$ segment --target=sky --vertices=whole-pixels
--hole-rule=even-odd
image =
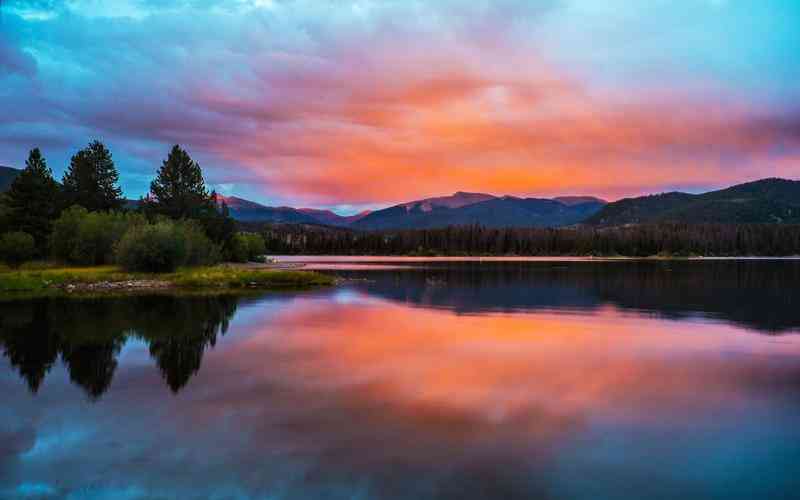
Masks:
[[[208,183],[217,190],[268,204],[331,208],[344,213],[460,191],[543,197],[574,194],[595,195],[609,199],[674,190],[698,192],[765,177],[800,178],[800,2],[793,0],[335,0],[0,0],[0,164],[22,168],[30,148],[40,147],[57,177],[61,176],[72,154],[96,138],[112,150],[126,197],[142,196],[172,144],[180,144],[201,164]]]

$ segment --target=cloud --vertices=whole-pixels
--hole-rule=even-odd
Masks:
[[[30,146],[50,144],[59,164],[90,138],[99,137],[113,144],[124,178],[142,179],[157,166],[170,143],[181,143],[200,159],[212,180],[269,200],[308,204],[375,204],[464,189],[523,195],[580,192],[612,197],[677,187],[717,186],[767,175],[797,176],[800,145],[795,111],[773,101],[777,91],[753,94],[753,89],[720,78],[715,65],[707,72],[676,49],[677,31],[657,58],[663,65],[642,79],[636,65],[643,53],[622,57],[622,33],[585,41],[567,27],[589,22],[583,14],[595,12],[594,35],[602,34],[617,13],[572,2],[437,2],[191,1],[129,0],[115,3],[73,0],[66,2],[12,2],[5,20],[10,42],[0,46],[0,71],[13,72],[18,83],[0,96],[0,105],[15,112],[0,119],[0,147],[0,162],[22,157]],[[668,11],[654,6],[668,30],[676,29]],[[654,20],[636,8],[629,14],[646,26]],[[147,184],[138,180],[125,186],[135,197]],[[657,54],[658,41],[649,40],[645,46]],[[786,60],[789,75],[796,63]]]

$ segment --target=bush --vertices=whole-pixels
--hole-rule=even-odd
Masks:
[[[7,204],[8,201],[6,195],[0,193],[0,234],[2,234],[9,230],[11,224],[12,218],[11,210]]]
[[[165,221],[152,224],[132,227],[122,238],[116,247],[116,261],[124,268],[130,271],[159,272],[172,272],[186,260],[186,241],[182,234],[175,230],[175,224]]]
[[[246,237],[248,245],[248,256],[250,261],[261,261],[266,253],[266,245],[264,239],[260,234],[254,233],[246,233]]]
[[[114,247],[131,227],[145,224],[144,218],[140,215],[112,212],[89,212],[84,208],[77,205],[65,210],[62,214],[53,224],[53,232],[51,236],[51,247],[53,255],[58,260],[74,264],[89,265],[101,265],[111,263],[114,257]]]
[[[159,272],[170,272],[181,266],[213,265],[219,261],[220,253],[219,248],[212,243],[198,224],[190,221],[175,222],[170,220],[162,220],[152,224],[139,224],[131,226],[116,246],[116,262],[128,271]]]
[[[184,236],[186,247],[186,258],[183,265],[192,266],[206,266],[218,263],[221,259],[221,253],[220,248],[209,239],[201,225],[193,221],[183,221],[176,224],[176,230],[180,232]]]
[[[248,261],[249,254],[248,243],[243,233],[237,233],[232,236],[228,242],[226,250],[226,259],[231,262],[238,262],[243,263]]]
[[[227,250],[227,257],[229,261],[242,263],[257,260],[266,253],[266,246],[263,238],[260,234],[240,232],[233,235],[233,237],[229,240]]]
[[[11,232],[3,235],[0,239],[0,259],[11,267],[17,268],[23,263],[32,259],[36,251],[35,243],[32,236],[23,232]]]

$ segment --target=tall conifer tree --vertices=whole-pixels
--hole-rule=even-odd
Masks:
[[[179,145],[174,145],[158,171],[157,176],[151,183],[150,193],[144,202],[152,212],[176,219],[185,218],[198,218],[206,214],[210,211],[216,211],[216,202],[214,194],[208,192],[199,164],[193,160]]]
[[[9,229],[27,233],[34,237],[40,255],[44,255],[47,242],[51,228],[51,221],[57,216],[58,194],[58,185],[53,178],[52,173],[39,149],[36,148],[30,151],[26,166],[16,178],[7,194],[8,218]]]
[[[124,204],[121,190],[118,185],[119,175],[112,158],[110,151],[99,141],[93,141],[85,148],[81,150],[72,157],[69,167],[63,178],[63,184],[64,198],[67,206],[76,205],[82,206],[90,211],[95,211],[120,209]]]

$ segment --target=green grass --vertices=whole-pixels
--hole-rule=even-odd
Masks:
[[[331,285],[335,282],[332,277],[315,272],[268,269],[250,269],[238,266],[223,265],[197,268],[185,268],[169,274],[131,273],[114,266],[84,267],[57,267],[41,264],[34,266],[26,266],[17,270],[11,270],[6,267],[0,268],[0,293],[11,293],[22,292],[46,294],[71,284],[79,285],[106,282],[116,282],[138,280],[166,281],[176,288],[199,289],[207,288],[222,289],[257,288],[265,289],[276,288],[300,288]]]
[[[110,266],[78,268],[62,268],[54,267],[50,268],[44,266],[32,268],[22,268],[18,270],[0,269],[0,291],[4,292],[15,291],[35,291],[58,287],[67,284],[94,283],[104,281],[121,281],[134,279],[134,275],[123,271],[116,267]]]
[[[166,280],[181,288],[205,288],[209,287],[226,288],[298,288],[330,285],[334,283],[334,279],[330,276],[314,272],[304,271],[269,269],[252,269],[221,265],[221,266],[181,269],[176,273],[165,276]]]

